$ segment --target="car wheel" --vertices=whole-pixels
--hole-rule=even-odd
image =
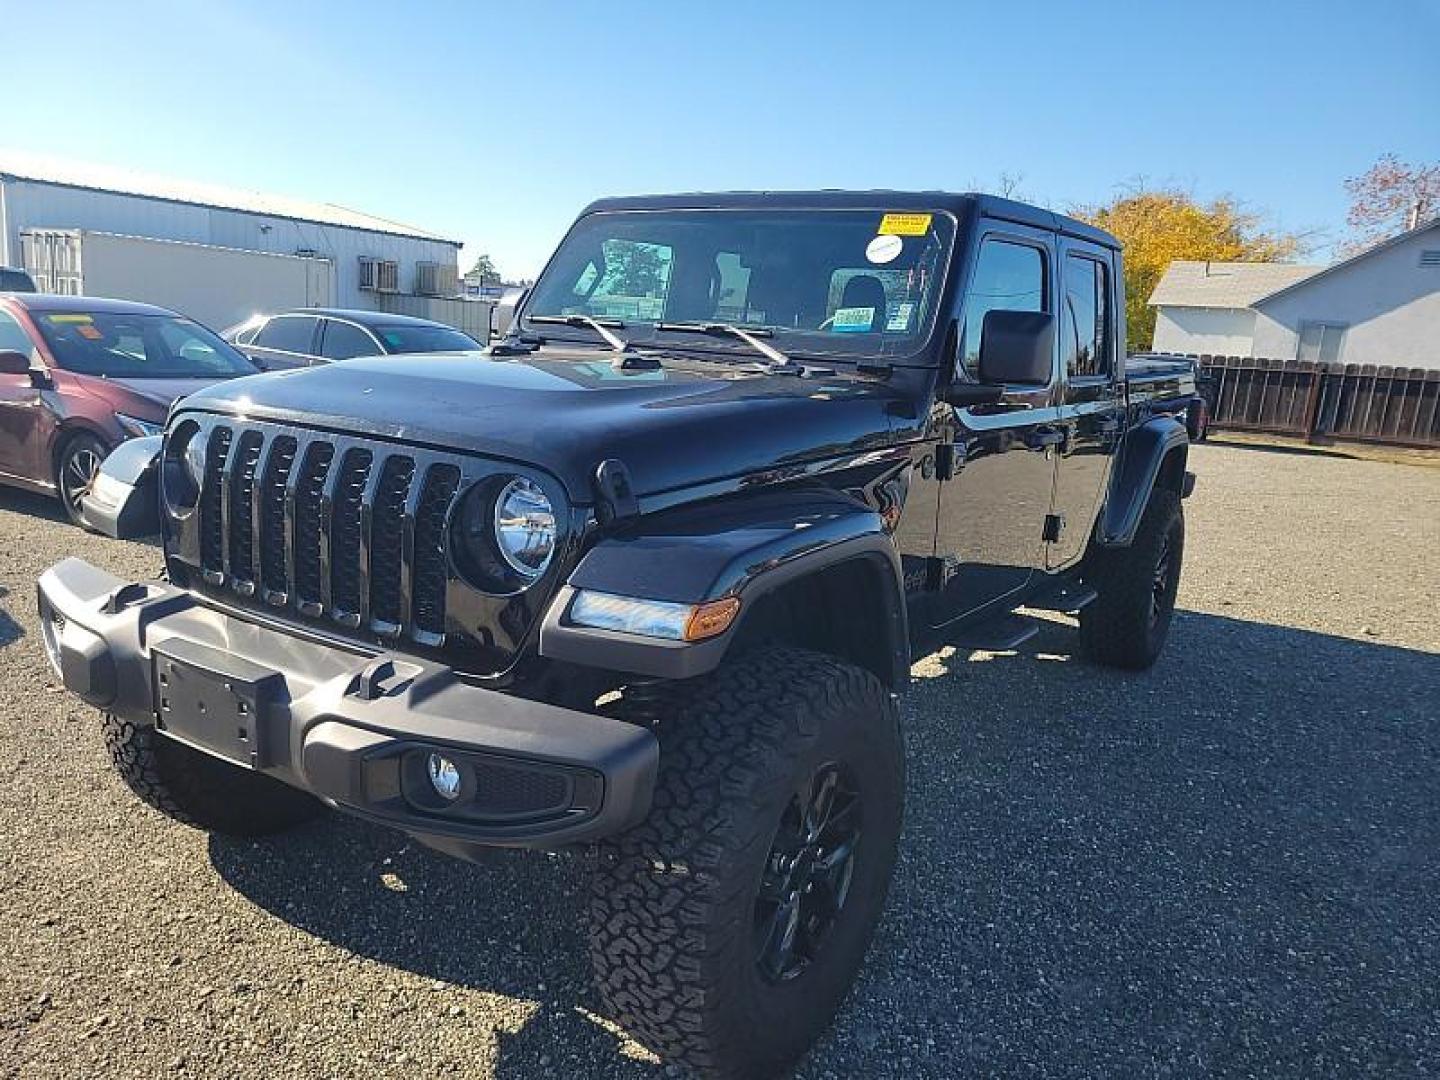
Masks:
[[[894,698],[873,674],[825,655],[780,647],[756,650],[675,692],[660,708],[661,761],[651,814],[640,826],[601,845],[590,903],[591,958],[601,998],[612,1017],[666,1060],[717,1077],[773,1076],[798,1058],[827,1026],[855,978],[884,906],[901,828],[904,781],[903,748]]]
[[[57,491],[64,510],[72,523],[85,527],[79,511],[81,499],[88,493],[108,452],[103,443],[93,436],[80,433],[68,440],[62,449],[57,466]]]

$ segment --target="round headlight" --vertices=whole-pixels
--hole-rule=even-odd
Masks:
[[[502,557],[511,569],[527,578],[537,577],[547,568],[554,551],[557,533],[556,519],[553,507],[541,488],[530,480],[517,477],[506,484],[497,497],[494,506],[494,529],[496,545]]]

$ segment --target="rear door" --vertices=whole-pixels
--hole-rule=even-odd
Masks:
[[[370,332],[357,324],[329,318],[322,320],[322,335],[319,351],[321,356],[328,360],[341,360],[364,356],[377,356],[385,354],[385,350]]]
[[[237,346],[262,368],[270,369],[306,366],[315,362],[320,319],[314,315],[286,315],[272,317],[248,345]]]
[[[1054,471],[1051,448],[1056,439],[1057,387],[1053,370],[1048,386],[1007,386],[998,403],[960,408],[945,405],[952,426],[945,437],[954,444],[954,476],[941,485],[935,551],[944,569],[944,583],[934,609],[936,626],[992,606],[1001,607],[1016,602],[1043,559],[1044,522],[1051,505]],[[983,224],[958,317],[957,380],[976,382],[984,315],[990,310],[1055,311],[1054,239],[1050,232],[999,222]]]
[[[1058,425],[1064,437],[1056,449],[1053,542],[1046,545],[1046,569],[1057,570],[1074,563],[1084,554],[1112,461],[1111,445],[1118,432],[1121,394],[1118,319],[1124,316],[1119,312],[1112,253],[1100,246],[1064,237],[1060,245],[1061,299],[1058,323],[1062,400]]]

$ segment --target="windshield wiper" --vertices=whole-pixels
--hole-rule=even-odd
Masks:
[[[658,331],[707,334],[713,336],[731,336],[739,339],[767,358],[766,369],[771,372],[786,373],[803,371],[803,367],[780,350],[760,340],[760,336],[771,336],[771,331],[757,328],[750,331],[732,324],[720,323],[660,322],[654,327]]]
[[[609,328],[623,329],[625,325],[620,319],[607,319],[603,321],[587,315],[573,314],[571,315],[528,315],[527,320],[533,323],[565,325],[573,327],[587,327],[593,330],[609,344],[615,351],[625,351],[630,348],[629,343],[613,332]]]

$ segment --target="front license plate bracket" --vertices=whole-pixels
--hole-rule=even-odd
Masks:
[[[277,672],[220,650],[191,641],[170,640],[153,649],[155,713],[157,729],[173,739],[237,765],[258,769],[265,764],[264,719],[281,678]]]

